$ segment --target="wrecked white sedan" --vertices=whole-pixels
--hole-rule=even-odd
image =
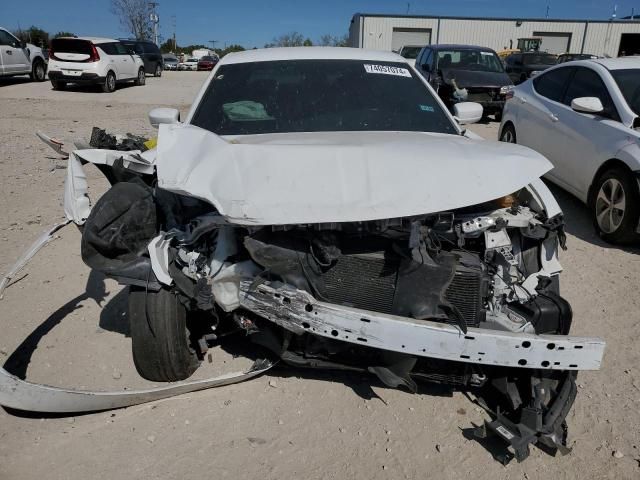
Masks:
[[[564,243],[562,211],[540,178],[552,167],[544,157],[521,146],[482,141],[458,125],[481,117],[476,104],[457,104],[457,119],[451,116],[433,91],[399,55],[355,49],[293,48],[233,53],[221,60],[203,87],[184,123],[173,109],[155,109],[149,117],[159,128],[157,146],[147,150],[134,139],[95,135],[89,148],[70,153],[64,205],[68,219],[83,227],[82,254],[85,263],[130,287],[129,308],[134,361],[140,375],[150,380],[171,382],[186,379],[196,370],[208,347],[236,333],[257,352],[265,351],[291,366],[369,372],[389,386],[417,392],[416,380],[453,384],[474,394],[494,420],[475,431],[476,435],[496,434],[510,444],[518,461],[526,458],[530,443],[566,452],[566,416],[576,395],[575,371],[599,369],[604,349],[603,340],[568,336],[573,316],[568,302],[560,296],[558,250]],[[94,163],[112,183],[112,188],[91,207],[83,165]]]

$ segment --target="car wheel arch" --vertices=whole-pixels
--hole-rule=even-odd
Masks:
[[[628,164],[621,160],[617,158],[611,158],[602,163],[592,178],[588,191],[587,203],[590,207],[593,206],[593,202],[595,195],[598,192],[595,191],[598,183],[598,179],[606,172],[612,169],[616,168],[620,168],[632,176],[633,170]]]
[[[514,122],[511,120],[505,120],[507,121],[503,121],[503,123],[500,128],[498,136],[498,139],[501,139],[505,129],[510,126],[513,130],[515,132],[516,130]]]

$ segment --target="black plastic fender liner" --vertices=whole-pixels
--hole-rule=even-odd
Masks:
[[[214,378],[184,382],[151,389],[118,391],[82,391],[32,383],[20,379],[0,367],[0,405],[17,410],[47,413],[74,413],[98,411],[125,407],[155,401],[182,394],[241,382],[260,375],[270,369],[275,364],[269,361],[261,359],[256,361],[247,371],[228,373]]]

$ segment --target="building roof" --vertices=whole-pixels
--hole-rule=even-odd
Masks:
[[[533,22],[576,23],[606,23],[629,24],[636,24],[640,23],[640,19],[611,19],[607,20],[587,19],[566,19],[548,18],[504,17],[475,17],[453,16],[420,15],[387,14],[377,13],[355,13],[352,18],[352,22],[357,17],[376,17],[399,18],[418,18],[431,19],[454,20],[470,20],[493,21]]]
[[[406,59],[397,54],[392,52],[368,50],[366,49],[342,47],[289,47],[283,48],[252,49],[240,52],[229,53],[222,58],[219,64],[230,64],[245,63],[267,61],[290,60],[317,59],[320,60],[362,60],[406,63]]]

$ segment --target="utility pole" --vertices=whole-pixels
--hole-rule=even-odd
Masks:
[[[159,2],[147,2],[151,10],[150,19],[153,25],[154,43],[159,47],[158,40],[158,31],[159,17],[156,13],[156,7],[159,6]]]
[[[173,41],[174,47],[173,49],[175,54],[177,52],[176,33],[176,15],[172,15],[171,18],[173,30]]]
[[[545,18],[549,18],[549,15],[550,5],[548,4],[547,3],[546,12]]]
[[[209,40],[208,43],[211,43],[212,47],[212,50],[216,49],[215,48],[215,44],[218,43],[218,40]]]

